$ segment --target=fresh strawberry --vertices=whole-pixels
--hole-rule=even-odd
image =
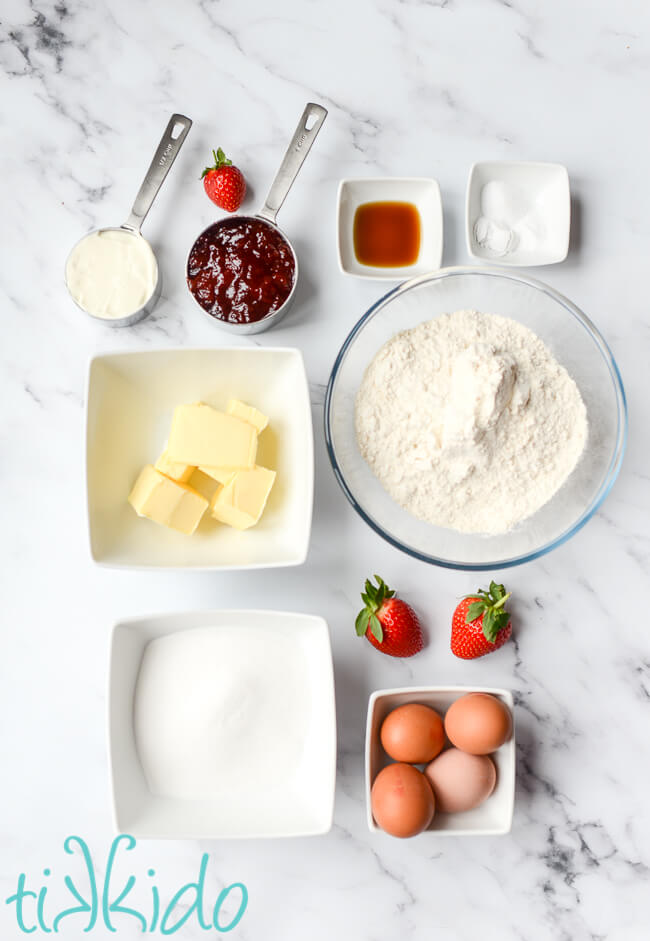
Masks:
[[[512,631],[509,613],[505,610],[504,606],[511,593],[507,593],[504,586],[491,581],[488,591],[480,590],[475,594],[465,597],[455,609],[452,620],[451,637],[451,650],[458,657],[464,659],[478,658],[499,648],[510,638]]]
[[[245,196],[246,186],[244,176],[238,168],[232,165],[232,161],[226,158],[223,151],[220,147],[215,153],[213,149],[214,166],[205,168],[202,175],[205,190],[210,199],[219,207],[229,212],[235,212],[240,206]]]
[[[395,597],[395,592],[390,590],[379,576],[375,575],[377,587],[373,586],[369,579],[365,583],[365,590],[361,595],[365,606],[356,618],[356,631],[359,637],[365,635],[371,644],[383,653],[395,657],[409,657],[419,652],[424,646],[421,625],[415,612],[407,603]]]

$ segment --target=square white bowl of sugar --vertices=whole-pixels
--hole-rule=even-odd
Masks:
[[[86,472],[88,520],[91,555],[98,564],[114,567],[212,570],[243,569],[298,565],[306,559],[311,528],[313,493],[313,432],[308,384],[301,352],[293,348],[174,349],[97,355],[90,362],[87,387]],[[260,435],[256,463],[277,472],[261,521],[243,532],[215,522],[208,511],[191,537],[138,516],[127,499],[142,467],[155,462],[165,446],[174,410],[178,405],[203,402],[223,411],[230,399],[237,399],[254,406],[269,417],[269,424]]]
[[[470,693],[488,694],[500,700],[514,718],[514,701],[510,691],[502,688],[444,686],[428,686],[376,690],[370,695],[368,707],[365,748],[365,781],[367,824],[372,833],[383,833],[373,818],[371,802],[372,785],[379,772],[392,762],[381,745],[380,730],[384,719],[396,708],[411,703],[418,703],[431,707],[442,717],[456,700]],[[485,836],[504,835],[511,830],[514,806],[516,754],[514,722],[509,740],[490,755],[497,772],[495,788],[486,801],[476,808],[464,812],[448,813],[436,812],[430,825],[421,835],[450,836]]]
[[[343,179],[339,185],[337,207],[337,242],[339,266],[342,273],[373,280],[404,280],[439,269],[441,264],[443,247],[443,214],[439,183],[433,178],[390,178],[371,178]],[[419,248],[414,263],[393,267],[385,267],[361,263],[356,255],[354,234],[356,213],[360,206],[373,203],[395,203],[410,204],[415,207],[419,221]]]
[[[475,163],[470,170],[466,199],[466,238],[468,251],[473,258],[511,266],[537,266],[557,263],[566,259],[569,248],[570,222],[571,215],[569,177],[566,167],[553,163],[492,161]]]
[[[114,827],[142,838],[260,838],[316,835],[328,832],[332,824],[336,767],[336,726],[333,670],[328,626],[321,617],[294,613],[240,610],[170,614],[125,620],[114,626],[111,640],[108,709],[110,767]]]

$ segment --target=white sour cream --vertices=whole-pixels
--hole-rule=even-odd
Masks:
[[[144,306],[154,292],[158,277],[157,263],[151,247],[142,236],[119,229],[106,229],[92,232],[78,243],[73,250],[66,265],[66,283],[75,302],[92,316],[108,320],[116,320],[134,313]]]

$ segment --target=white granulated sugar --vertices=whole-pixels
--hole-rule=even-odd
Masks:
[[[415,517],[443,527],[469,533],[498,534],[509,531],[549,501],[574,469],[584,449],[588,431],[586,410],[575,382],[531,330],[508,318],[465,310],[443,315],[397,335],[383,346],[366,370],[356,401],[356,436],[361,453],[390,496]]]
[[[306,656],[291,637],[266,630],[264,625],[203,627],[172,633],[150,641],[144,651],[134,698],[134,726],[138,755],[151,794],[183,800],[230,800],[236,794],[244,804],[276,799],[281,781],[285,791],[300,779],[311,708]],[[296,701],[305,705],[297,710]]]

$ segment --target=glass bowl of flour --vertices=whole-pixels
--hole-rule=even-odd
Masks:
[[[343,344],[333,368],[325,401],[325,428],[328,451],[336,477],[355,510],[383,539],[420,560],[451,568],[479,570],[513,566],[542,555],[568,539],[587,522],[605,498],[618,474],[625,446],[627,423],[625,396],[619,371],[604,339],[585,315],[571,302],[543,283],[501,270],[485,268],[449,268],[406,282],[384,296],[360,319]]]

